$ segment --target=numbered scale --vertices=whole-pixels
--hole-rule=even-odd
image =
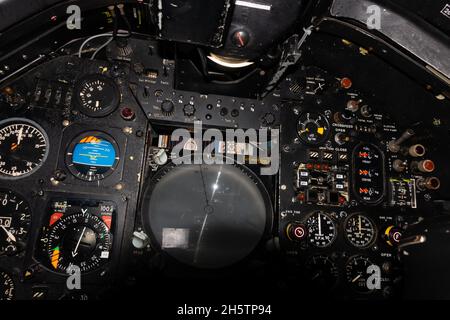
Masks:
[[[110,202],[88,202],[72,200],[53,201],[50,206],[50,214],[47,225],[42,229],[40,241],[39,260],[49,269],[55,271],[65,273],[73,266],[79,268],[81,272],[88,272],[99,268],[109,261],[112,244],[112,236],[111,229],[115,207],[114,203]]]
[[[26,243],[31,221],[31,212],[27,201],[20,195],[8,189],[0,189],[0,256],[5,254],[12,255],[21,251],[26,247]]]
[[[33,121],[23,118],[11,118],[0,122],[0,179],[18,179],[30,175],[39,169],[46,160],[49,152],[49,140],[47,135],[43,128]]]

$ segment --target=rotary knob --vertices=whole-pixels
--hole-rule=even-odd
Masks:
[[[183,109],[183,112],[185,116],[190,117],[194,116],[194,115],[196,111],[195,107],[193,106],[195,105],[190,104],[186,104]]]
[[[296,223],[292,223],[287,226],[286,231],[287,236],[291,241],[295,241],[297,242],[301,241],[305,239],[307,235],[307,231],[306,227],[302,224]]]
[[[163,115],[167,116],[171,116],[173,114],[175,106],[174,106],[173,102],[169,100],[166,100],[161,103],[161,110],[163,114]]]
[[[401,240],[402,236],[402,231],[398,228],[394,226],[390,226],[385,230],[384,237],[388,245],[393,246],[395,246],[399,244]]]

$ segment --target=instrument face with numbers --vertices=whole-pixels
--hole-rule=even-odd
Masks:
[[[25,248],[28,234],[31,222],[31,211],[27,202],[23,197],[10,190],[4,189],[0,189],[0,256],[4,254],[12,255],[17,253]]]
[[[13,280],[9,274],[5,272],[1,271],[0,272],[0,301],[5,300],[12,300],[14,299],[15,285]]]
[[[18,179],[29,175],[35,172],[46,160],[49,152],[48,147],[48,137],[44,130],[36,123],[30,120],[22,118],[12,118],[0,122],[0,178],[5,179]]]

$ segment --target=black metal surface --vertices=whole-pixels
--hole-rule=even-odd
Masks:
[[[449,37],[425,22],[419,19],[410,13],[404,11],[400,11],[398,7],[390,5],[377,1],[359,1],[335,0],[331,8],[331,15],[342,18],[355,20],[366,25],[369,18],[368,7],[376,5],[380,10],[380,25],[381,29],[377,31],[393,41],[399,46],[411,53],[428,65],[432,67],[450,79],[450,61],[444,57],[450,56]]]
[[[65,278],[39,266],[36,256],[39,229],[46,223],[48,203],[54,199],[76,198],[113,201],[117,206],[113,229],[114,237],[112,258],[105,267],[86,275],[87,286],[83,289],[94,297],[122,280],[132,283],[134,275],[140,275],[139,283],[147,292],[150,286],[155,292],[171,294],[179,288],[178,294],[191,294],[192,286],[209,294],[219,286],[212,273],[205,272],[203,281],[188,280],[178,283],[177,277],[189,276],[175,268],[166,273],[166,266],[151,245],[141,250],[132,246],[133,231],[142,231],[138,206],[140,188],[155,172],[150,154],[146,154],[153,138],[179,127],[191,128],[195,120],[202,120],[206,126],[217,128],[240,128],[281,127],[283,152],[281,158],[280,185],[274,176],[264,180],[274,206],[274,228],[266,237],[276,236],[281,239],[281,255],[274,254],[275,249],[262,243],[252,264],[226,274],[219,288],[253,290],[263,294],[285,292],[308,298],[318,293],[313,286],[305,286],[311,271],[308,262],[311,256],[324,255],[336,262],[340,283],[334,297],[371,299],[393,297],[400,281],[395,251],[386,241],[382,232],[390,224],[406,225],[405,221],[442,214],[442,201],[448,200],[450,192],[448,164],[449,150],[449,127],[448,100],[434,97],[447,89],[446,84],[405,52],[396,48],[386,39],[368,32],[363,26],[334,18],[318,20],[317,31],[302,46],[303,54],[299,64],[289,68],[279,88],[265,99],[251,99],[257,96],[258,84],[249,84],[238,89],[233,84],[223,85],[220,90],[201,81],[201,72],[196,77],[179,63],[174,47],[155,40],[131,38],[118,44],[113,42],[97,56],[100,60],[90,61],[87,52],[81,60],[69,55],[77,52],[79,42],[63,51],[54,52],[35,63],[37,67],[22,78],[14,76],[3,86],[0,118],[25,117],[39,123],[48,134],[50,141],[50,154],[44,165],[33,174],[7,185],[28,199],[33,212],[32,230],[25,255],[0,258],[0,266],[10,271],[17,285],[17,297],[31,299],[33,290],[43,287],[47,292],[46,298],[58,299],[65,291]],[[407,144],[424,143],[426,156],[434,160],[436,165],[435,175],[441,179],[441,189],[416,192],[418,209],[411,206],[412,198],[398,204],[403,194],[389,195],[395,190],[388,178],[400,176],[391,169],[392,160],[406,155],[394,155],[386,149],[388,140],[396,138],[407,128],[414,128],[417,134]],[[337,204],[334,196],[332,205],[300,204],[293,198],[296,194],[294,168],[299,162],[308,161],[311,148],[328,163],[336,163],[349,178],[350,202]],[[120,160],[114,172],[100,181],[89,182],[78,179],[68,170],[65,156],[68,146],[79,133],[99,129],[114,138],[120,152]],[[119,107],[103,117],[94,118],[84,115],[74,103],[60,98],[73,92],[77,80],[91,73],[101,73],[113,79],[119,87],[121,99]],[[375,169],[384,167],[382,195],[372,202],[354,196],[359,191],[353,188],[356,172],[352,160],[354,147],[360,142],[377,146],[384,157]],[[336,223],[336,242],[328,248],[303,248],[287,239],[285,224],[305,219],[312,211],[326,210]],[[369,296],[355,292],[346,282],[346,266],[354,255],[361,255],[382,266],[387,262],[392,273],[384,273],[383,290]],[[299,114],[308,111],[325,114],[331,127],[323,145],[311,146],[297,140]],[[342,212],[349,214],[361,212],[372,220],[377,230],[377,240],[364,249],[351,246],[345,236],[346,217]],[[343,112],[350,98],[360,99],[378,114],[377,135],[363,124],[371,122],[358,112],[362,132],[344,125],[338,125],[332,113]],[[28,47],[33,56],[50,53],[55,46],[52,40],[57,39],[63,44],[73,36],[61,31]],[[1,63],[8,63],[14,69],[23,65],[25,58],[16,56],[23,50],[17,50]],[[4,99],[11,89],[23,97],[24,101],[11,107]],[[110,291],[122,297],[138,296],[135,285],[123,290]],[[350,135],[352,140],[342,147],[334,138],[338,132]],[[429,244],[437,253],[447,237],[441,237]],[[328,150],[335,155],[346,154],[345,162],[324,157]],[[352,81],[352,87],[344,90],[339,81],[346,76]],[[127,119],[121,111],[126,107],[134,111],[134,117]],[[182,82],[193,82],[184,87],[174,83],[184,70]],[[92,32],[109,25],[106,20],[101,20]],[[33,278],[24,278],[26,269],[32,269]],[[8,41],[17,40],[17,35],[4,35]],[[161,202],[169,214],[171,203]],[[18,25],[16,30],[26,33],[24,25]],[[177,187],[190,186],[184,179]],[[421,275],[415,269],[411,279]],[[249,282],[255,287],[242,289]],[[2,51],[7,55],[11,43]],[[186,290],[180,289],[183,284],[190,285]],[[92,12],[92,17],[98,17],[99,11]],[[178,198],[176,193],[171,200],[175,203]],[[402,177],[411,177],[408,170]],[[326,86],[323,90],[315,81]],[[20,47],[22,42],[10,47]]]
[[[155,2],[153,8],[159,31],[159,36],[163,39],[173,41],[185,42],[216,47],[221,45],[226,27],[227,19],[231,5],[231,0],[222,0],[207,2],[200,0],[178,0],[176,1],[163,1]]]

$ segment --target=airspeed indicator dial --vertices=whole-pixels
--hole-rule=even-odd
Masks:
[[[112,244],[112,236],[106,224],[97,216],[93,215],[82,209],[81,212],[65,215],[51,226],[46,239],[47,247],[47,264],[54,270],[65,273],[70,266],[78,266],[82,272],[86,272],[91,271],[101,266],[108,261]]]

